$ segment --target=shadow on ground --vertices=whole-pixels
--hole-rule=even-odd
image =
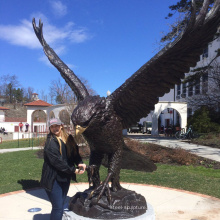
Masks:
[[[50,214],[36,214],[35,216],[34,214],[33,220],[49,220],[50,218]]]
[[[24,190],[31,189],[38,187],[40,187],[40,182],[38,180],[34,180],[30,179],[29,180],[25,179],[20,179],[22,180],[19,180],[16,182],[22,185],[22,189]]]

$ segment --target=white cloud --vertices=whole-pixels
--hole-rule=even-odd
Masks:
[[[39,57],[39,61],[43,62],[45,64],[50,67],[53,67],[48,59],[44,54],[43,56]]]
[[[66,6],[60,1],[50,1],[53,11],[53,13],[57,16],[61,17],[67,14],[67,6]]]
[[[88,33],[87,28],[78,27],[72,22],[66,23],[63,27],[59,28],[55,26],[50,24],[47,18],[43,14],[39,13],[34,13],[31,17],[35,17],[36,25],[39,26],[39,20],[41,17],[43,24],[43,31],[44,37],[47,42],[54,50],[59,56],[65,53],[68,43],[81,43],[91,38]],[[31,20],[24,19],[17,25],[0,25],[0,39],[6,41],[10,44],[24,47],[32,49],[43,49],[39,42],[34,32]],[[52,66],[44,54],[43,57],[40,57],[39,60],[47,65]]]
[[[69,36],[69,38],[72,42],[76,43],[80,43],[86,41],[89,37],[86,32],[86,29],[82,28],[77,29],[72,31],[71,32]]]
[[[81,43],[89,39],[90,37],[86,29],[84,28],[79,28],[72,22],[67,23],[63,28],[59,28],[49,23],[47,18],[42,14],[36,14],[31,17],[36,17],[36,25],[38,26],[39,17],[44,19],[42,19],[43,25],[43,29],[44,37],[47,42],[51,47],[55,48],[59,46],[64,52],[65,48],[65,43],[71,42],[72,43]],[[14,45],[22,46],[33,49],[42,48],[35,34],[33,29],[31,20],[23,19],[19,25],[0,25],[0,39],[4,40]]]
[[[16,26],[8,25],[0,25],[0,39],[6,40],[7,41],[11,44],[15,45],[24,46],[32,49],[36,48],[40,48],[40,44],[35,35],[32,27],[32,23],[26,20],[22,20],[20,25]]]

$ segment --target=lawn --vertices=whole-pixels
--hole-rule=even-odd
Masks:
[[[45,142],[45,138],[41,137],[37,137],[39,138],[33,138],[23,139],[13,140],[3,141],[0,145],[0,149],[17,148],[21,147],[22,148],[26,147],[43,146]]]
[[[157,164],[158,168],[156,172],[150,173],[140,172],[128,170],[121,170],[120,179],[122,182],[141,183],[163,186],[191,191],[209,195],[220,198],[220,190],[219,186],[220,180],[220,173],[219,169],[215,169],[198,166],[197,167],[191,166],[183,166],[163,164]],[[36,155],[37,151],[33,150],[27,150],[29,151],[24,151],[9,153],[0,154],[0,194],[19,190],[23,189],[27,189],[39,186],[39,182],[41,174],[41,170],[43,162],[43,159],[39,159]],[[87,175],[82,175],[78,176],[78,182],[87,182]],[[107,168],[101,167],[101,177],[103,180],[106,176]],[[89,161],[84,161],[87,163]]]

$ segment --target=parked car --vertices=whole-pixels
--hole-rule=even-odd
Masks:
[[[128,129],[128,133],[140,133],[142,130],[142,125],[137,123],[138,124],[133,125],[129,128]]]
[[[143,133],[151,134],[152,128],[152,122],[150,121],[144,121],[143,124],[142,133],[145,134]]]

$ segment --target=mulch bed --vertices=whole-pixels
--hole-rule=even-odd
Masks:
[[[209,168],[220,169],[220,162],[197,156],[198,155],[193,154],[186,150],[179,148],[174,148],[176,149],[161,146],[156,144],[148,143],[142,143],[138,141],[127,138],[125,140],[126,144],[129,148],[138,152],[144,155],[145,155],[154,162],[157,163],[179,165],[184,165],[203,166]]]
[[[156,144],[148,143],[142,143],[136,140],[131,139],[129,138],[125,138],[125,142],[128,148],[141,154],[146,156],[155,163],[167,164],[172,165],[185,165],[202,166],[207,168],[220,169],[220,162],[197,156],[197,155],[190,153],[190,152],[180,148],[174,148],[176,149],[161,146]],[[88,145],[83,145],[79,147],[79,151],[82,158],[89,158],[90,152]],[[39,158],[43,158],[43,148],[36,153]]]

